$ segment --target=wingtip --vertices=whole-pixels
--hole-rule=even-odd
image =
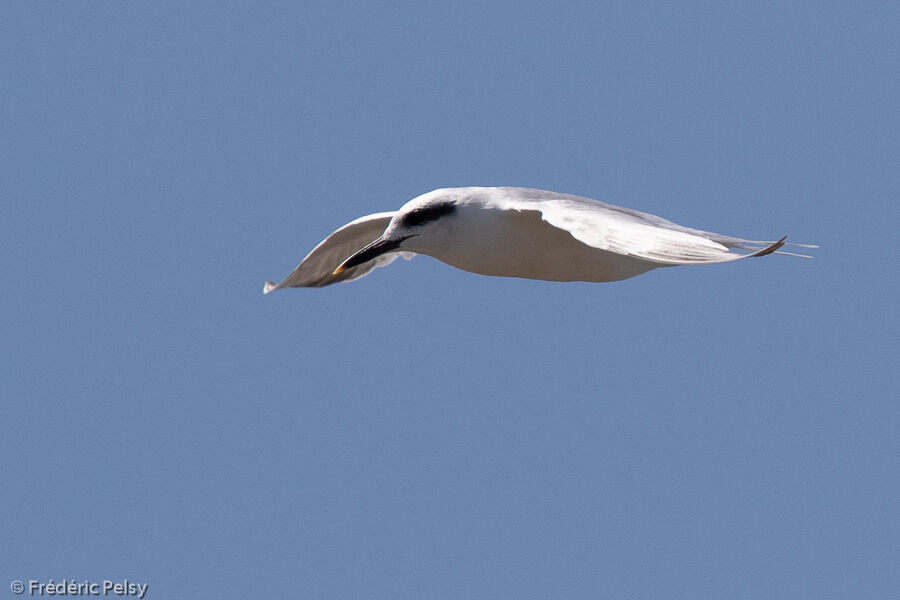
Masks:
[[[777,241],[773,243],[768,247],[753,253],[751,256],[764,256],[775,252],[784,246],[788,237],[789,236],[785,235]]]
[[[277,287],[277,286],[278,285],[271,281],[266,281],[264,285],[263,292],[264,294],[268,294]]]

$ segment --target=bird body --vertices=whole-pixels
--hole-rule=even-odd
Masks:
[[[507,210],[500,207],[463,201],[457,208],[456,218],[448,220],[446,227],[441,228],[437,241],[416,236],[409,239],[404,247],[417,254],[426,254],[457,268],[482,275],[516,277],[555,281],[582,281],[601,282],[625,279],[654,268],[654,264],[628,256],[602,251],[574,239],[568,231],[547,225],[542,220],[540,212],[535,210]]]
[[[408,259],[417,254],[425,254],[460,269],[484,275],[515,277],[554,281],[608,282],[630,278],[658,267],[726,262],[773,253],[793,254],[781,251],[787,236],[775,242],[756,242],[685,227],[650,214],[578,196],[528,188],[500,187],[441,188],[415,198],[396,211],[365,216],[343,226],[313,249],[290,275],[277,285],[267,281],[264,292],[287,287],[319,287],[362,277],[374,268],[387,265],[400,256]]]

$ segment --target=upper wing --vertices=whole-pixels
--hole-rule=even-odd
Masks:
[[[384,232],[395,212],[383,212],[362,217],[343,226],[317,245],[284,280],[277,284],[267,281],[264,287],[264,293],[279,289],[291,287],[320,287],[343,281],[349,281],[362,277],[375,268],[386,266],[400,256],[408,260],[416,254],[408,252],[395,252],[382,255],[372,260],[334,275],[333,270],[355,252],[376,239]]]
[[[521,188],[500,188],[501,192],[496,203],[503,208],[518,210],[539,210],[544,221],[555,227],[569,232],[574,238],[592,247],[665,265],[704,264],[727,262],[751,256],[757,256],[774,252],[785,244],[785,237],[775,242],[754,242],[681,226],[656,216],[586,198],[566,194]],[[729,252],[729,248],[741,248],[755,251],[749,253]]]

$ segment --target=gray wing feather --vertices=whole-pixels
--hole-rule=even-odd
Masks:
[[[569,232],[574,238],[592,247],[665,265],[706,264],[726,262],[771,253],[785,244],[784,238],[775,242],[752,242],[738,238],[681,226],[657,216],[587,198],[566,194],[523,188],[501,188],[503,192],[498,202],[502,207],[520,210],[540,210],[544,222]],[[730,248],[753,250],[749,253],[730,252]]]
[[[335,275],[332,273],[334,269],[355,252],[376,239],[384,232],[395,212],[383,212],[362,217],[345,225],[330,235],[315,247],[286,278],[277,284],[267,281],[264,287],[264,294],[274,290],[292,287],[321,287],[344,281],[351,281],[364,276],[374,269],[388,265],[399,257],[410,259],[416,254],[408,252],[397,252],[389,253]]]

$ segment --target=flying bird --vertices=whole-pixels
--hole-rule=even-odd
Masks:
[[[579,196],[536,189],[512,187],[465,187],[437,189],[413,199],[396,211],[376,213],[351,221],[320,242],[284,280],[277,284],[267,280],[263,292],[292,287],[319,287],[359,278],[402,257],[408,259],[421,253],[463,270],[484,275],[556,281],[610,282],[627,279],[659,267],[721,263],[776,253],[809,258],[809,256],[780,250],[786,245],[817,248],[806,244],[787,244],[787,235],[775,241],[752,241],[684,227],[657,216]]]

